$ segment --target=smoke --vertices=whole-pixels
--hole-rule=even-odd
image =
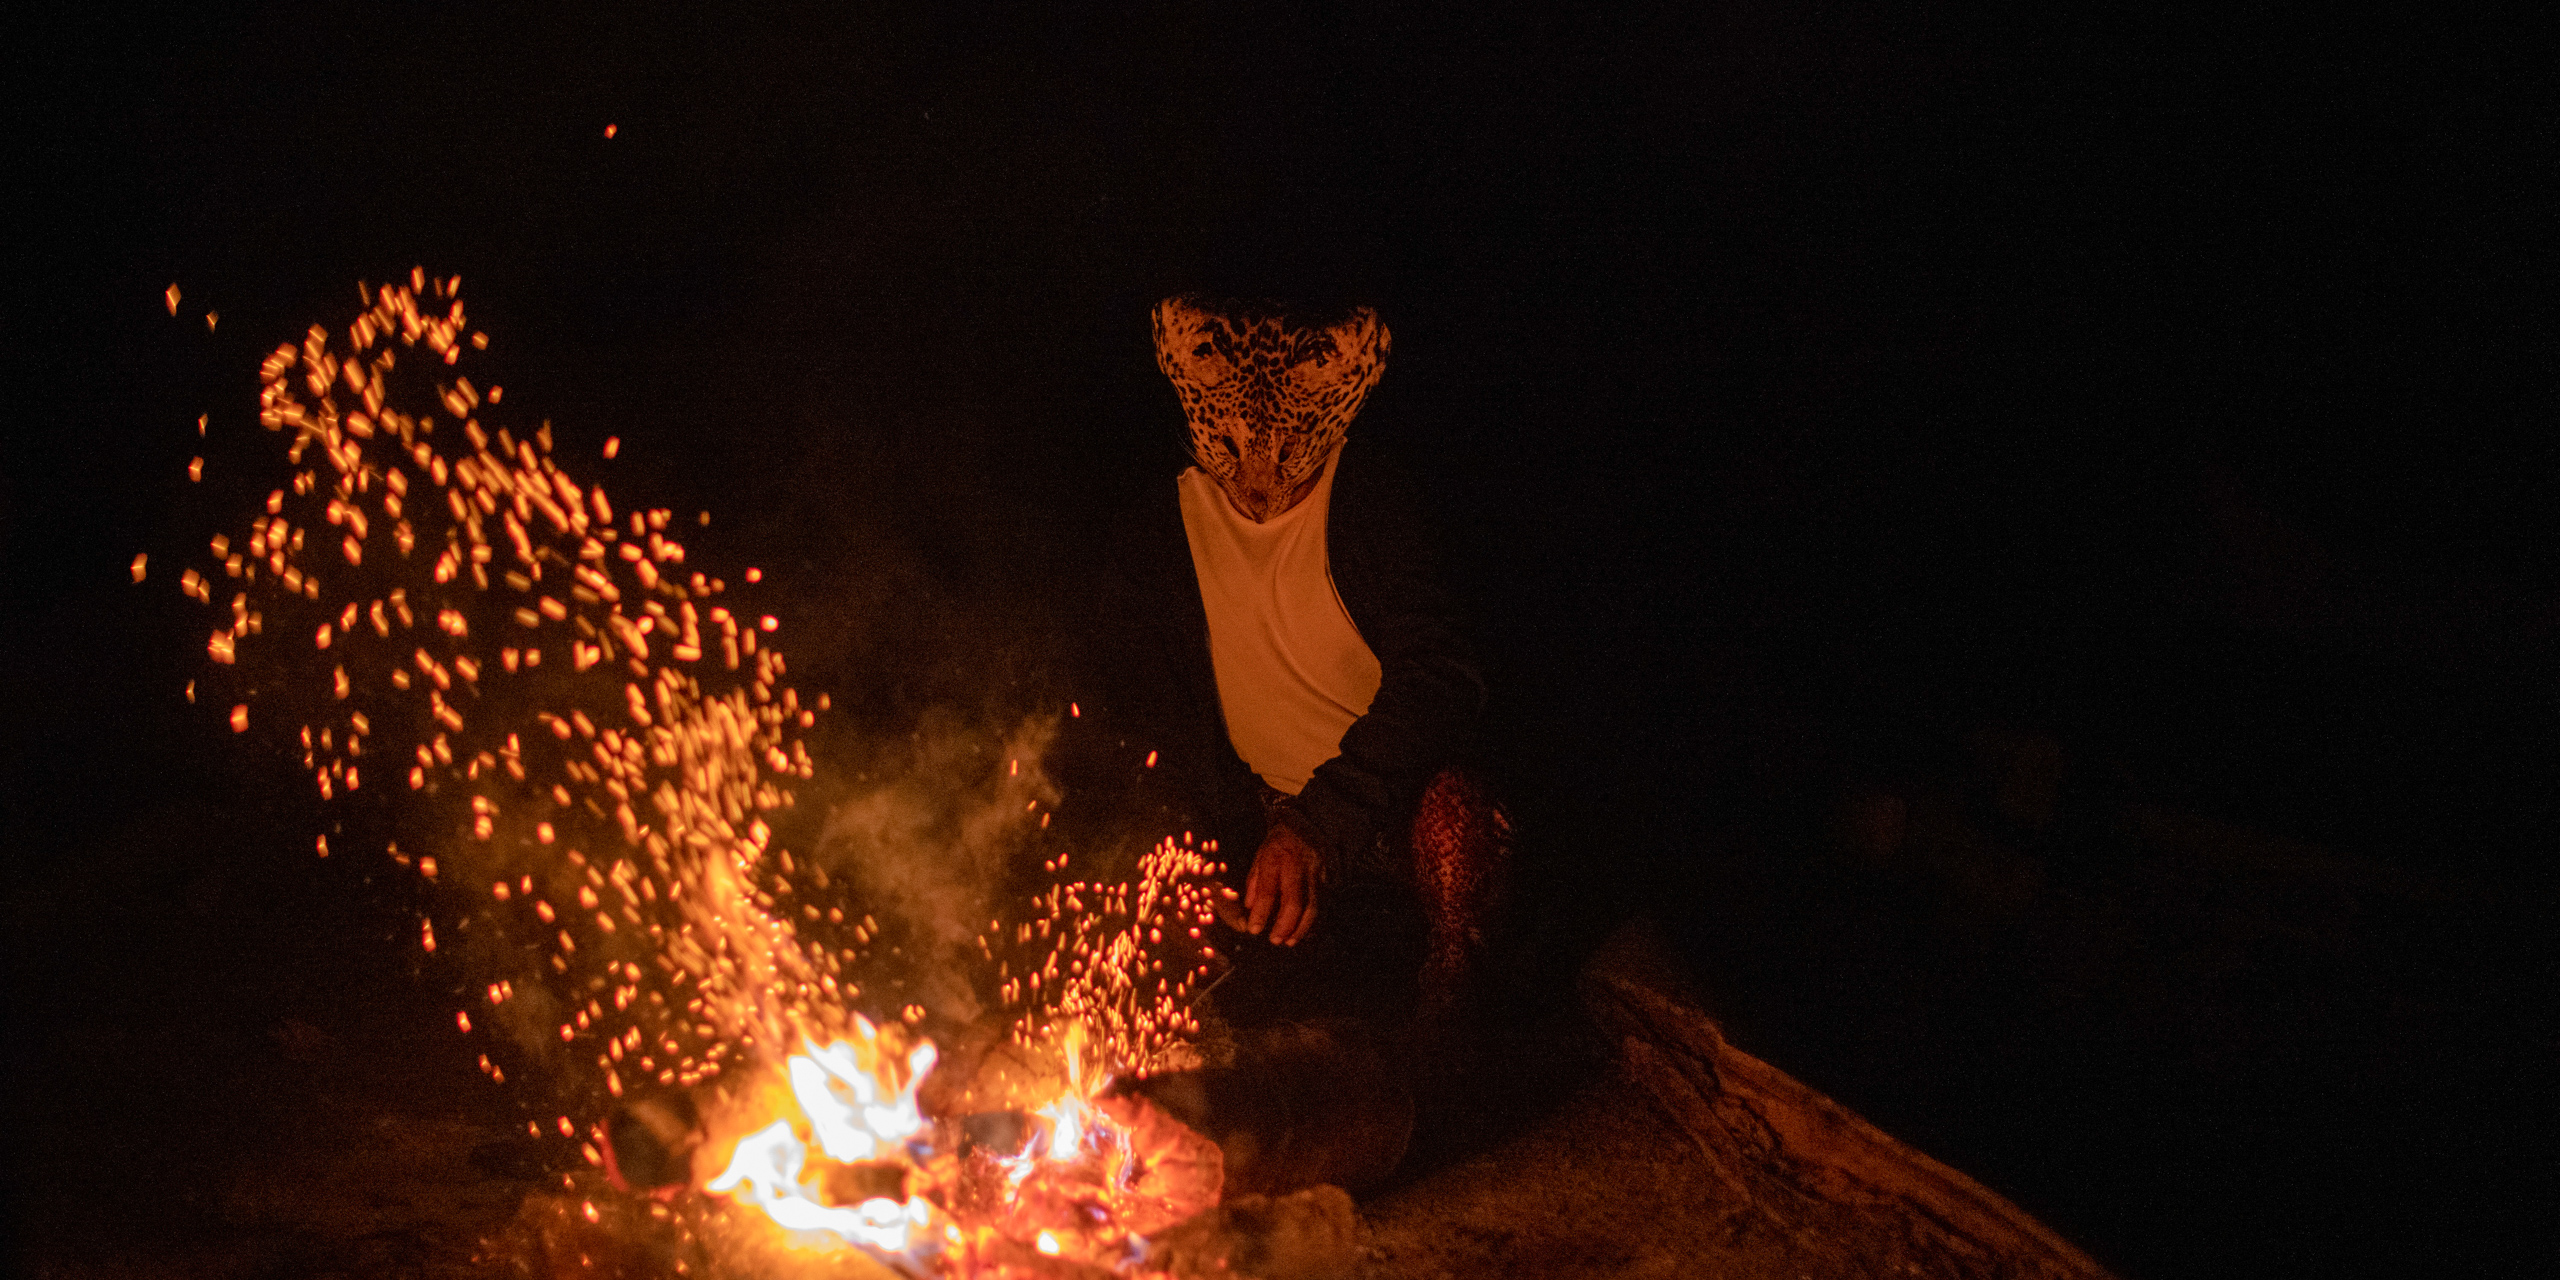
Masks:
[[[984,960],[975,941],[1004,910],[1019,872],[1029,860],[1061,793],[1041,764],[1060,727],[1055,714],[1029,716],[1000,730],[948,709],[933,709],[903,741],[880,742],[846,798],[830,807],[810,859],[830,877],[845,881],[852,897],[878,921],[879,940],[871,949],[863,978],[879,993],[920,1003],[936,1018],[972,1024],[981,1016]]]

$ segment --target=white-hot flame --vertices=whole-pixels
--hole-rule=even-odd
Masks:
[[[805,1053],[792,1055],[786,1064],[792,1092],[824,1157],[843,1164],[903,1155],[902,1145],[925,1128],[915,1094],[937,1058],[933,1044],[921,1043],[906,1057],[907,1080],[893,1091],[873,1070],[882,1057],[873,1025],[857,1019],[860,1043],[838,1040],[822,1048],[804,1040]],[[830,1233],[847,1242],[887,1253],[905,1253],[934,1216],[933,1205],[920,1196],[874,1196],[849,1207],[827,1203],[821,1187],[803,1180],[809,1149],[787,1117],[741,1139],[726,1170],[706,1187],[760,1209],[787,1230]]]
[[[827,1157],[843,1163],[878,1158],[884,1143],[902,1142],[926,1126],[917,1108],[914,1089],[936,1061],[936,1050],[929,1042],[918,1046],[908,1057],[910,1086],[884,1102],[879,1083],[857,1058],[852,1044],[840,1040],[823,1049],[808,1044],[809,1053],[790,1057],[787,1070],[795,1096]]]
[[[1056,1161],[1067,1161],[1075,1157],[1082,1143],[1083,1121],[1081,1100],[1068,1097],[1042,1110],[1042,1114],[1052,1122],[1049,1144],[1049,1159]]]
[[[742,1140],[728,1170],[708,1186],[717,1193],[737,1190],[739,1199],[764,1210],[776,1223],[790,1230],[830,1232],[849,1242],[896,1254],[907,1250],[910,1228],[925,1226],[932,1207],[918,1196],[902,1202],[886,1197],[874,1197],[849,1208],[822,1204],[815,1189],[800,1182],[807,1151],[785,1119]]]

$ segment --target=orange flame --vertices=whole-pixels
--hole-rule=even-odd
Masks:
[[[440,879],[435,858],[384,850],[474,917],[479,929],[449,931],[443,955],[485,939],[532,941],[548,967],[475,975],[493,1009],[480,1022],[506,1024],[525,1004],[507,1004],[516,979],[549,985],[559,1014],[535,1030],[548,1052],[497,1035],[461,1010],[455,1025],[493,1082],[513,1067],[596,1067],[584,1093],[600,1108],[630,1088],[693,1089],[724,1079],[727,1100],[706,1150],[726,1159],[696,1168],[700,1192],[752,1206],[796,1245],[862,1250],[959,1274],[1010,1248],[1124,1269],[1137,1236],[1215,1202],[1215,1151],[1104,1097],[1111,1081],[1186,1064],[1189,1009],[1214,950],[1199,940],[1211,917],[1215,847],[1167,840],[1144,858],[1135,884],[1061,883],[1031,904],[1033,919],[991,923],[983,953],[997,963],[1014,1040],[1056,1052],[1061,1061],[1018,1153],[968,1153],[955,1126],[926,1116],[917,1091],[935,1066],[937,1049],[857,1015],[856,950],[879,934],[870,916],[839,930],[839,948],[764,816],[792,805],[793,781],[815,774],[798,736],[829,701],[806,707],[785,683],[779,617],[714,604],[725,584],[686,566],[669,511],[618,511],[554,458],[550,425],[522,434],[483,425],[484,397],[457,371],[465,352],[486,349],[465,323],[457,276],[362,290],[365,309],[342,336],[318,326],[266,357],[258,419],[284,439],[291,483],[274,488],[238,537],[210,539],[211,562],[183,569],[177,589],[216,609],[213,578],[233,579],[225,617],[205,641],[231,727],[246,732],[251,702],[291,687],[332,710],[298,731],[301,762],[325,800],[360,790],[359,756],[386,756],[407,784],[404,816],[442,824],[444,861],[460,874]],[[290,646],[281,680],[240,666],[274,615]],[[601,1116],[556,1129],[603,1163]],[[426,396],[393,381],[424,368]],[[431,918],[420,919],[420,947],[437,951]]]

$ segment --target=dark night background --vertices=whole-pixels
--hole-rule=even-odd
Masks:
[[[1150,361],[1143,308],[1162,292],[1240,263],[1355,282],[1395,328],[1396,360],[1357,437],[1428,474],[1501,688],[1496,746],[1531,834],[1532,939],[1560,964],[1639,911],[1682,947],[1736,1041],[2012,1197],[2128,1276],[2469,1272],[2551,1247],[2552,899],[2560,480],[2544,295],[2549,127],[2525,33],[2442,5],[2386,21],[2313,6],[1953,8],[1748,0],[1622,12],[1310,5],[729,15],[717,7],[279,6],[66,18],[11,40],[9,390],[0,500],[14,1223],[26,1241],[214,1229],[225,1153],[290,1128],[310,1043],[412,1045],[450,1008],[416,964],[388,869],[309,858],[316,806],[177,694],[202,652],[174,573],[238,495],[184,483],[195,414],[248,436],[258,356],[315,321],[343,325],[356,279],[457,271],[511,408],[549,419],[623,501],[715,512],[700,552],[768,566],[803,689],[833,688],[854,729],[902,729],[934,707],[1002,708],[1054,692],[1044,647],[1101,498],[1162,473],[1179,414]],[[421,1080],[472,1075],[442,1047],[386,1052]]]

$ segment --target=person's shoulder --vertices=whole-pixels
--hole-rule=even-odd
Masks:
[[[1333,522],[1338,528],[1392,530],[1407,536],[1429,528],[1432,505],[1427,470],[1396,446],[1354,438],[1346,441],[1337,464],[1331,500]]]
[[[1357,501],[1373,498],[1405,506],[1428,505],[1438,468],[1433,452],[1449,439],[1444,423],[1424,404],[1383,385],[1370,398],[1348,431],[1337,470],[1336,493],[1351,489]]]

